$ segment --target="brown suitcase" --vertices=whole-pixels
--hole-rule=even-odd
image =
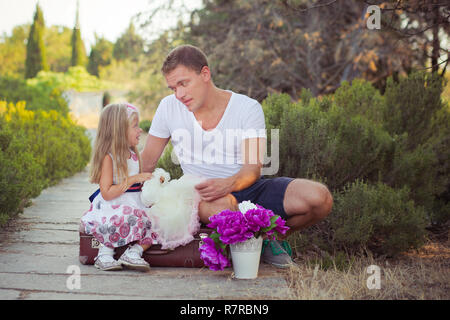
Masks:
[[[165,250],[161,249],[161,245],[153,245],[143,253],[143,257],[151,266],[158,267],[184,267],[197,268],[205,266],[200,258],[199,247],[201,244],[201,237],[209,235],[212,231],[212,229],[202,227],[194,237],[194,240],[184,246],[180,246],[172,250]],[[80,233],[80,242],[79,261],[85,265],[90,265],[94,264],[94,260],[98,253],[98,249],[100,246],[100,242],[91,235],[81,232]],[[124,246],[116,249],[114,258],[118,259],[128,246]]]

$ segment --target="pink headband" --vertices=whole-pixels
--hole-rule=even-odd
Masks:
[[[130,104],[127,104],[127,115],[129,119],[133,113],[137,113],[139,116],[139,112],[138,109],[134,106]]]

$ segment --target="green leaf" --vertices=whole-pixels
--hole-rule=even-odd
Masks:
[[[209,237],[215,242],[216,247],[219,247],[224,250],[226,249],[226,244],[225,244],[220,240],[220,236],[217,232],[213,232]]]
[[[269,227],[263,228],[260,230],[263,232],[267,232],[271,230],[276,227],[276,223],[275,223],[276,221],[279,217],[279,215],[275,215],[271,217],[270,221],[271,223]]]

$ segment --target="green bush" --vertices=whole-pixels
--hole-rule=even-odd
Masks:
[[[149,130],[151,126],[151,120],[142,120],[139,125],[142,130],[147,133]]]
[[[358,245],[373,248],[377,253],[394,254],[411,247],[417,247],[423,240],[426,225],[432,223],[445,224],[450,218],[450,166],[448,160],[450,156],[450,107],[440,99],[443,83],[441,78],[425,73],[417,73],[395,82],[390,78],[384,95],[380,94],[370,83],[362,80],[354,80],[351,85],[345,82],[334,94],[326,97],[314,98],[307,91],[303,92],[299,101],[293,102],[287,94],[270,95],[262,104],[266,117],[266,128],[271,129],[280,128],[280,169],[277,175],[311,179],[325,183],[336,196],[334,209],[329,217],[322,223],[304,231],[289,240],[296,246],[305,247],[310,243],[324,250],[354,250]],[[349,206],[353,198],[355,206],[345,211],[341,205]],[[342,214],[353,210],[358,219]]]
[[[26,110],[24,101],[16,104],[0,101],[0,205],[0,223],[3,224],[11,216],[22,210],[29,199],[38,196],[42,189],[82,170],[90,159],[91,146],[84,128],[75,125],[70,118],[59,113],[54,110],[48,111],[34,111]]]
[[[26,108],[29,110],[55,110],[65,115],[68,114],[69,110],[66,100],[62,97],[61,92],[58,88],[46,88],[28,85],[26,81],[8,77],[0,77],[0,100],[4,100],[9,102],[16,103],[20,101],[27,101]]]
[[[333,246],[357,251],[362,248],[368,248],[377,253],[393,255],[411,248],[418,248],[425,241],[425,228],[427,224],[427,217],[423,207],[415,206],[409,195],[408,188],[394,189],[382,183],[369,185],[358,180],[346,186],[343,191],[334,194],[334,206],[333,213],[329,218]]]
[[[356,79],[352,81],[351,85],[346,81],[342,82],[341,87],[337,90],[333,96],[335,105],[344,110],[347,115],[351,117],[358,115],[361,115],[370,120],[378,124],[383,124],[385,114],[387,113],[384,98],[377,89],[368,82],[360,79]]]
[[[174,152],[172,155],[173,148],[172,144],[169,142],[157,164],[157,167],[162,168],[166,171],[170,173],[171,180],[172,179],[179,179],[183,174],[181,167],[178,163],[179,163]],[[175,162],[172,160],[172,156],[174,157],[176,161]]]
[[[62,91],[69,90],[75,90],[80,92],[97,91],[107,89],[110,87],[110,83],[100,80],[95,76],[89,74],[85,68],[81,66],[74,66],[69,68],[67,72],[63,73],[59,72],[43,71],[39,72],[35,78],[26,80],[28,85],[39,88],[43,90],[50,90],[57,89]]]
[[[378,182],[380,170],[388,166],[388,161],[394,151],[393,141],[389,134],[380,126],[361,116],[349,116],[347,110],[334,106],[326,112],[322,111],[320,104],[316,99],[310,99],[307,106],[303,101],[296,103],[287,102],[289,95],[272,96],[263,102],[264,112],[270,116],[266,120],[267,128],[281,128],[279,145],[280,155],[280,169],[277,176],[285,176],[318,179],[326,183],[330,189],[338,189],[358,178],[370,179]]]
[[[411,74],[407,77],[400,78],[398,82],[395,82],[392,77],[388,78],[387,84],[384,96],[386,101],[386,106],[384,118],[384,125],[386,129],[391,135],[395,134],[400,135],[404,133],[408,133],[407,143],[408,149],[412,150],[417,146],[425,143],[436,133],[432,129],[432,121],[436,114],[442,110],[444,106],[441,99],[444,83],[444,79],[436,74],[424,72],[418,72]]]
[[[29,198],[37,196],[44,186],[43,170],[33,155],[29,150],[29,146],[26,145],[23,131],[18,132],[11,130],[4,119],[0,116],[0,207],[0,226],[4,224],[8,219],[10,214],[14,213],[19,210],[22,210]]]
[[[448,105],[440,98],[445,84],[444,79],[433,73],[420,72],[412,74],[395,82],[390,78],[387,83],[385,94],[385,99],[387,107],[384,119],[384,126],[389,133],[397,139],[395,157],[391,170],[383,174],[383,180],[393,187],[407,186],[412,190],[411,197],[418,204],[423,205],[433,223],[444,223],[450,219],[450,197],[450,172],[448,162],[450,155],[450,110]]]

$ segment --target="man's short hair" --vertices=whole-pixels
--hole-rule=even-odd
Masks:
[[[207,58],[205,54],[198,48],[194,46],[190,45],[183,45],[175,48],[168,54],[162,66],[161,70],[164,75],[168,74],[180,65],[182,65],[198,73],[200,73],[203,67],[208,65]]]

